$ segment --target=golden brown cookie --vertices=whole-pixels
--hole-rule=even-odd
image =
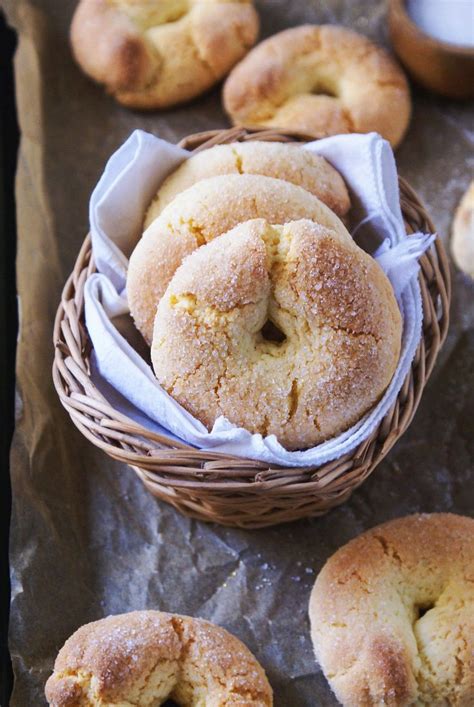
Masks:
[[[302,187],[316,196],[339,216],[344,216],[350,208],[349,194],[341,175],[323,158],[297,145],[274,142],[253,141],[249,142],[238,142],[226,145],[218,145],[193,155],[179,166],[162,184],[148,211],[145,222],[146,228],[178,194],[202,179],[220,175],[233,174],[256,174],[281,179]]]
[[[75,58],[86,74],[106,87],[120,103],[132,108],[145,109],[164,108],[186,101],[202,93],[219,81],[256,41],[258,30],[258,17],[250,0],[80,0],[71,25],[71,41]]]
[[[378,132],[395,146],[401,141],[409,122],[411,105],[408,83],[400,67],[386,52],[363,36],[345,28],[334,25],[304,25],[278,33],[258,45],[233,70],[225,82],[223,97],[225,109],[235,124],[257,127],[269,127],[298,131],[318,137],[343,133],[357,133]]]
[[[231,174],[201,180],[177,196],[151,224],[139,241],[130,259],[127,278],[127,293],[130,310],[136,326],[147,341],[151,342],[155,314],[158,303],[174,273],[186,255],[202,245],[226,232],[238,224],[249,219],[262,217],[274,224],[307,217],[338,229],[340,222],[336,215],[314,196],[303,188],[282,180],[251,174]]]
[[[458,707],[469,707],[474,704],[474,519],[441,513],[416,515],[394,520],[369,530],[339,549],[328,561],[319,574],[312,592],[309,608],[312,636],[316,657],[340,703],[348,707],[404,707],[410,705],[452,705]]]
[[[340,221],[322,224],[304,220],[273,226],[263,219],[245,222],[188,256],[175,274],[158,306],[150,355],[158,381],[180,404],[210,429],[221,414],[234,424],[264,436],[274,434],[287,449],[309,448],[347,429],[378,401],[391,379],[398,362],[401,336],[401,316],[389,281],[375,260],[355,245]]]
[[[208,707],[269,707],[273,704],[272,691],[263,670],[251,652],[236,638],[220,627],[204,620],[156,611],[139,611],[113,616],[86,625],[77,630],[60,651],[55,663],[54,672],[46,683],[46,697],[51,707],[69,707],[109,705],[135,705],[139,707],[157,707],[170,698],[190,707],[204,705]]]
[[[472,278],[474,278],[474,181],[472,181],[468,189],[461,200],[456,211],[453,225],[451,247],[453,257],[457,266]]]

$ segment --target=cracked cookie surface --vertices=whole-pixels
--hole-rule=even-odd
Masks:
[[[281,224],[289,221],[308,218],[337,230],[342,228],[347,239],[352,240],[337,216],[316,197],[305,189],[281,179],[251,174],[228,174],[200,180],[177,196],[149,226],[137,244],[130,258],[127,276],[127,296],[131,314],[137,327],[147,341],[151,342],[157,305],[172,277],[186,255],[243,222],[255,218],[264,218],[271,223]]]
[[[232,70],[225,83],[223,96],[225,109],[235,124],[251,127],[267,127],[299,131],[307,135],[321,136],[357,132],[363,133],[378,132],[395,146],[400,142],[408,126],[411,110],[411,104],[408,83],[401,68],[385,51],[360,34],[336,25],[305,25],[283,31],[260,43]]]
[[[148,109],[168,107],[195,97],[208,89],[221,79],[255,42],[258,34],[258,17],[250,0],[81,0],[76,10],[71,27],[71,42],[76,61],[89,76],[105,86],[119,102],[131,108]]]
[[[467,707],[474,704],[474,519],[450,514],[418,514],[389,522],[369,530],[340,548],[326,563],[315,582],[309,605],[312,638],[316,656],[339,701],[348,707],[428,705],[438,707]]]
[[[76,631],[59,652],[52,675],[46,685],[46,696],[51,707],[92,707],[100,705],[120,705],[124,707],[156,707],[170,698],[187,707],[269,707],[273,704],[272,691],[262,668],[250,651],[236,638],[220,627],[204,620],[156,611],[138,611],[110,617],[85,625]]]
[[[244,223],[191,254],[178,269],[157,308],[151,353],[152,363],[160,384],[185,408],[210,429],[221,414],[240,427],[265,436],[273,433],[287,449],[305,449],[344,431],[376,403],[391,380],[399,358],[401,334],[401,317],[390,283],[376,261],[355,245],[340,221],[334,218],[319,223],[303,220],[273,226],[261,218]]]
[[[177,195],[200,180],[214,176],[230,174],[256,174],[281,179],[302,187],[317,197],[340,217],[344,216],[350,208],[349,194],[341,176],[324,158],[309,151],[298,145],[254,140],[249,142],[238,142],[225,145],[218,145],[193,155],[182,163],[162,184],[146,215],[145,228],[149,226],[152,222]]]

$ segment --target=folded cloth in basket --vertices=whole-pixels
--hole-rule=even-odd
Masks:
[[[93,345],[92,368],[94,382],[120,411],[151,429],[180,439],[196,447],[286,466],[318,466],[352,451],[367,438],[392,406],[410,369],[421,336],[422,318],[422,300],[417,276],[419,269],[418,259],[432,244],[435,235],[417,233],[407,236],[400,207],[397,172],[391,146],[377,134],[336,136],[309,143],[301,147],[323,156],[342,174],[351,192],[355,212],[361,217],[357,232],[368,226],[378,242],[372,252],[392,283],[403,317],[402,348],[398,367],[388,388],[379,403],[352,427],[336,437],[304,451],[287,451],[273,435],[264,438],[235,426],[223,417],[217,419],[211,431],[186,411],[161,388],[150,366],[122,335],[116,325],[117,318],[128,313],[125,287],[128,258],[140,236],[145,210],[164,178],[184,160],[190,153],[142,131],[136,131],[111,158],[90,200],[90,225],[94,259],[98,272],[89,277],[85,287],[85,311],[86,325]]]

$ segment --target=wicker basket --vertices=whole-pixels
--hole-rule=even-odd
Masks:
[[[54,327],[55,358],[53,368],[54,383],[62,403],[83,435],[112,457],[131,466],[151,493],[186,514],[195,518],[243,528],[256,528],[322,514],[347,500],[354,489],[363,483],[407,428],[412,419],[448,328],[450,293],[450,280],[447,256],[439,238],[421,260],[420,281],[424,313],[423,334],[412,366],[395,403],[373,433],[353,452],[318,468],[287,468],[210,451],[203,451],[149,431],[115,410],[93,384],[90,377],[91,343],[84,325],[84,282],[95,269],[88,236],[81,249],[73,271],[64,288]],[[193,135],[181,141],[181,146],[201,151],[215,144],[248,139],[291,141],[303,139],[268,131],[252,132],[242,128]],[[433,225],[415,193],[404,180],[400,179],[401,205],[408,234],[417,231],[434,232]]]

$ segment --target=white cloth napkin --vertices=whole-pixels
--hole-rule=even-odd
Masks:
[[[301,147],[323,156],[344,176],[357,210],[361,215],[360,232],[369,226],[376,233],[378,247],[374,255],[388,276],[394,288],[404,321],[401,356],[395,375],[379,404],[343,434],[305,451],[286,451],[273,434],[265,438],[236,427],[223,417],[218,418],[210,432],[165,392],[158,383],[150,366],[119,332],[113,321],[129,312],[125,289],[128,258],[141,234],[142,221],[147,205],[168,173],[189,156],[188,152],[142,131],[135,131],[120,149],[111,157],[90,201],[90,217],[93,251],[98,273],[91,276],[85,284],[85,319],[94,349],[92,361],[93,380],[115,407],[125,414],[153,430],[168,433],[197,447],[287,466],[317,466],[348,453],[366,439],[392,405],[410,368],[421,335],[422,305],[418,280],[418,259],[434,240],[434,236],[421,234],[406,236],[399,201],[397,172],[392,151],[388,143],[376,134],[336,136],[313,142]]]

